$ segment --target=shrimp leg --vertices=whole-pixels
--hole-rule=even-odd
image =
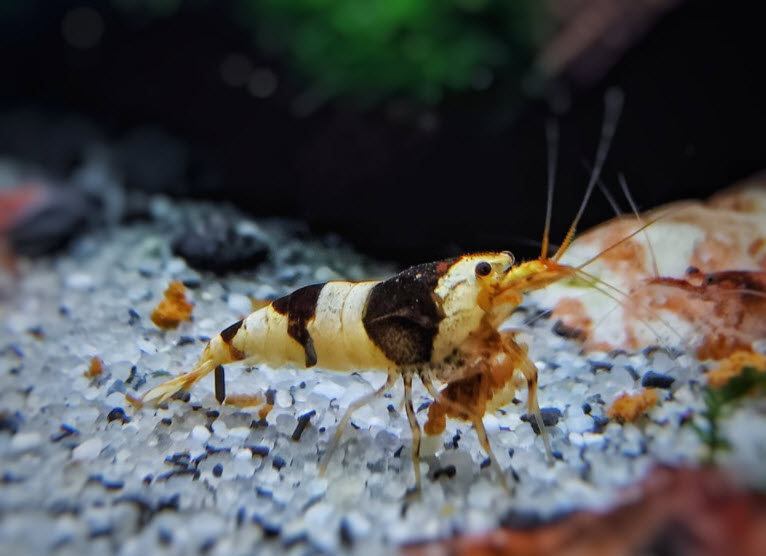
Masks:
[[[396,382],[398,375],[394,372],[389,372],[386,382],[380,387],[374,391],[354,401],[346,410],[338,424],[333,438],[326,452],[323,457],[319,470],[320,476],[324,475],[328,464],[341,438],[343,432],[348,425],[353,413],[362,407],[370,403],[371,401],[387,392]]]
[[[544,443],[549,464],[552,464],[554,460],[549,437],[544,424],[537,397],[538,375],[538,370],[534,364],[527,355],[526,349],[517,343],[514,337],[516,333],[506,330],[499,332],[503,342],[503,347],[510,356],[514,358],[517,368],[521,371],[527,382],[528,394],[528,415],[534,416]]]
[[[421,380],[429,393],[434,399],[438,403],[446,407],[450,407],[455,411],[466,414],[474,425],[480,444],[489,457],[492,464],[497,471],[502,485],[510,495],[512,491],[506,480],[505,476],[499,463],[492,449],[482,420],[482,416],[475,413],[465,406],[444,396],[437,390],[432,381],[430,376],[426,374],[421,374]]]
[[[421,438],[421,430],[413,407],[412,398],[412,376],[409,372],[403,375],[404,389],[404,396],[406,412],[411,429],[413,438],[412,443],[412,451],[411,455],[415,474],[415,488],[413,494],[415,496],[419,495],[422,486],[419,462]]]

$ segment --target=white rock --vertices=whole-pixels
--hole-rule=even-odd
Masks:
[[[10,448],[13,453],[23,453],[34,449],[40,445],[42,438],[40,434],[35,432],[29,432],[25,433],[18,433],[13,436],[10,444]]]
[[[76,461],[89,461],[97,458],[101,451],[103,446],[103,441],[99,438],[93,438],[86,440],[75,448],[72,453],[72,459]]]
[[[195,440],[201,443],[206,442],[210,438],[211,434],[209,430],[205,427],[201,425],[196,425],[193,429],[190,436]]]

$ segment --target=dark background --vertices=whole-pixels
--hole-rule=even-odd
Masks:
[[[606,183],[616,191],[618,171],[624,174],[639,205],[645,209],[677,198],[702,197],[766,167],[764,100],[762,24],[753,3],[686,2],[662,14],[597,79],[584,83],[565,73],[548,83],[541,96],[530,96],[509,115],[498,109],[497,90],[449,95],[436,105],[382,104],[361,109],[354,103],[336,99],[299,118],[291,109],[299,89],[284,78],[273,96],[263,100],[221,82],[220,59],[232,52],[248,52],[255,64],[266,64],[281,76],[286,62],[255,50],[246,31],[221,9],[182,10],[172,17],[136,21],[111,7],[95,3],[104,21],[105,34],[96,48],[76,49],[64,42],[61,29],[63,14],[82,3],[38,1],[3,19],[0,28],[0,124],[0,152],[40,163],[54,173],[64,174],[79,163],[81,136],[90,134],[125,147],[132,132],[149,124],[183,146],[180,179],[148,184],[130,166],[137,156],[147,158],[136,165],[162,164],[174,150],[135,149],[124,170],[129,187],[164,190],[174,194],[228,200],[257,215],[298,217],[318,231],[338,231],[367,252],[404,261],[432,259],[461,250],[504,249],[534,257],[533,242],[540,240],[545,207],[546,160],[545,121],[554,113],[560,125],[560,154],[553,231],[554,242],[561,238],[578,205],[589,176],[583,162],[591,164],[599,137],[605,89],[616,86],[624,92],[625,106],[603,175]],[[92,127],[80,134],[52,133],[56,123],[74,114],[85,116]],[[610,217],[612,211],[598,194],[586,212],[582,229]],[[40,118],[38,128],[15,116],[20,108]]]

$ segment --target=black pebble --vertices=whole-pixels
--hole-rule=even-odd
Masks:
[[[560,320],[557,320],[553,327],[553,332],[562,337],[570,339],[577,339],[582,337],[584,335],[580,329],[567,326]]]
[[[353,534],[349,523],[345,517],[341,519],[339,531],[339,535],[341,543],[344,547],[349,548],[353,547],[354,539]]]
[[[172,533],[168,530],[161,527],[158,531],[158,537],[159,543],[163,545],[168,546],[172,543],[173,538]]]
[[[251,449],[253,457],[266,457],[269,453],[269,447],[261,445],[249,446],[250,450]]]
[[[562,414],[558,408],[552,407],[545,407],[540,410],[543,422],[546,427],[551,427],[556,425]],[[522,416],[522,420],[528,421],[536,434],[541,434],[538,426],[537,419],[526,414]]]
[[[279,471],[280,470],[286,465],[286,461],[281,457],[276,455],[273,459],[273,464],[272,462],[273,467]]]
[[[592,408],[590,404],[588,403],[584,403],[582,406],[582,410],[584,414],[590,414],[592,410]]]
[[[218,365],[215,369],[214,373],[215,383],[215,397],[219,404],[223,403],[226,397],[225,388],[225,373],[223,365]]]
[[[4,412],[0,414],[0,431],[4,431],[8,432],[12,435],[17,433],[20,426],[22,420],[21,415],[17,412],[14,414],[9,414]]]
[[[273,538],[279,536],[281,532],[281,527],[277,524],[272,523],[267,521],[259,515],[255,515],[252,517],[252,521],[261,527],[263,532],[264,536],[268,538]]]
[[[129,319],[128,323],[129,325],[133,325],[139,321],[140,321],[140,316],[133,308],[129,309]]]
[[[70,436],[79,435],[79,431],[76,429],[66,424],[62,424],[60,427],[60,432],[51,436],[51,442],[57,442],[61,440]]]
[[[108,423],[117,420],[123,421],[123,424],[132,421],[124,412],[123,408],[119,407],[116,407],[111,410],[107,416]]]
[[[191,455],[187,452],[179,452],[165,458],[165,462],[173,464],[183,468],[187,468],[191,462]]]
[[[213,467],[212,472],[215,477],[219,477],[221,476],[223,472],[223,468],[222,464],[218,463]]]
[[[661,388],[666,389],[671,387],[675,379],[671,376],[653,371],[648,371],[643,376],[641,383],[643,387]]]
[[[591,415],[594,420],[593,432],[600,433],[604,431],[609,422],[609,419],[603,416]]]
[[[276,404],[275,403],[275,398],[277,391],[274,389],[268,389],[265,394],[267,404],[272,405]]]
[[[456,467],[453,465],[448,465],[442,468],[438,468],[433,471],[432,478],[434,480],[438,480],[441,476],[445,476],[449,478],[454,478],[456,474]]]
[[[156,507],[156,511],[168,510],[177,511],[179,510],[180,494],[177,493],[167,498],[160,499]]]
[[[297,425],[291,436],[291,439],[296,442],[299,441],[303,432],[310,422],[310,418],[316,414],[316,410],[311,410],[299,416]]]

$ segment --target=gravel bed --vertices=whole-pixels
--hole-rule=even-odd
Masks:
[[[501,487],[469,424],[451,420],[442,436],[425,440],[422,452],[424,487],[421,500],[407,503],[403,496],[414,481],[410,458],[411,434],[401,402],[402,386],[357,412],[324,477],[319,476],[318,463],[346,406],[386,380],[383,374],[363,371],[349,374],[230,365],[226,370],[227,393],[268,392],[275,405],[267,417],[216,403],[212,375],[191,391],[187,403],[138,410],[126,403],[125,394],[137,395],[171,375],[191,369],[208,338],[250,312],[250,298],[272,299],[308,283],[339,279],[382,278],[395,270],[360,256],[335,239],[310,239],[289,223],[256,223],[225,207],[198,203],[174,203],[159,197],[151,202],[152,221],[91,232],[58,256],[22,262],[20,281],[0,308],[0,541],[5,553],[114,553],[127,554],[205,552],[211,554],[282,553],[389,552],[391,546],[546,519],[576,509],[605,509],[619,500],[623,488],[641,481],[656,463],[696,464],[703,448],[693,429],[682,424],[702,408],[702,365],[689,356],[656,349],[637,353],[581,353],[576,341],[555,333],[553,323],[541,317],[526,325],[535,308],[521,308],[508,325],[522,328],[540,373],[540,396],[556,459],[548,466],[542,441],[524,414],[524,393],[503,411],[484,418],[493,447],[516,491],[510,497]],[[264,243],[270,254],[254,271],[219,275],[196,271],[172,251],[178,227],[210,218],[211,214]],[[733,445],[730,464],[757,473],[764,456],[766,418],[758,408],[745,407],[726,423]],[[195,305],[193,320],[172,331],[158,330],[148,317],[172,279],[183,280]],[[605,418],[606,407],[619,393],[640,391],[642,385],[658,387],[660,404],[639,424],[618,425]],[[429,398],[419,383],[415,392],[422,424]],[[100,376],[85,377],[93,356],[104,361]]]

